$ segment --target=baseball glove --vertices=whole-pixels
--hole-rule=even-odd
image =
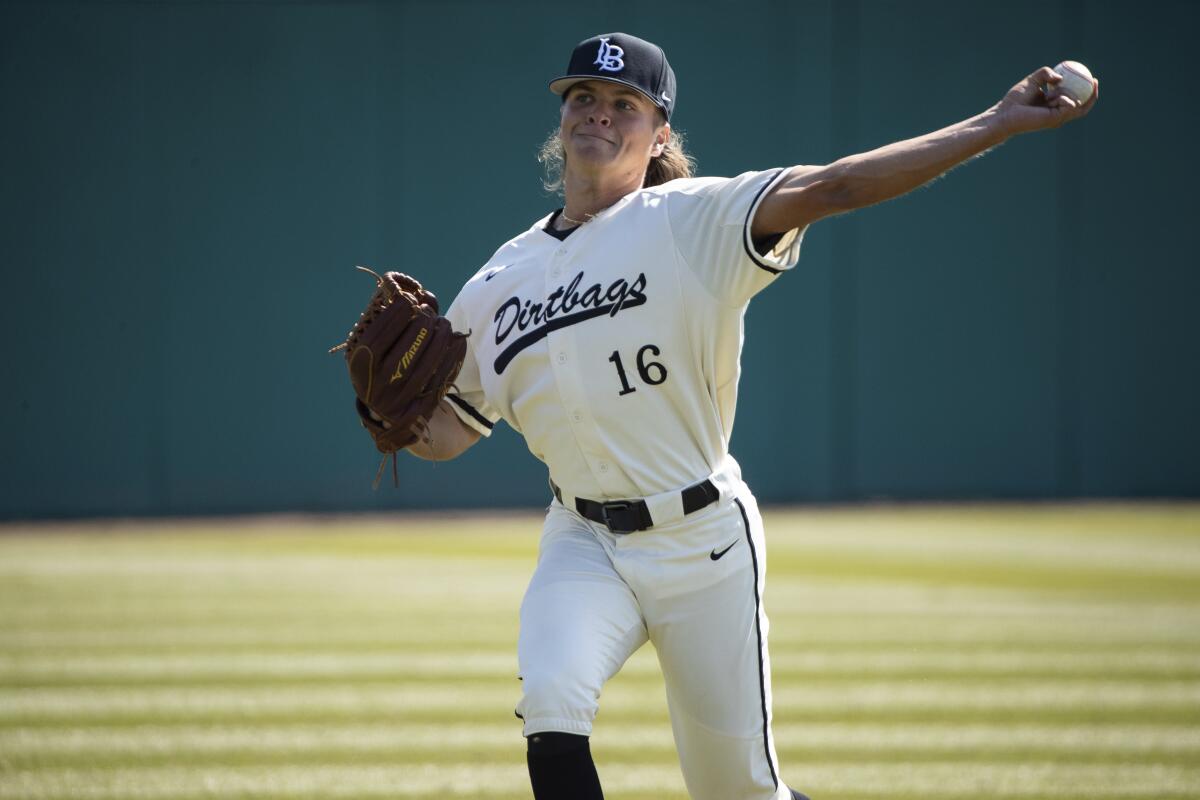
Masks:
[[[365,309],[344,342],[330,349],[329,353],[345,350],[351,384],[356,396],[355,404],[360,421],[384,456],[375,479],[376,488],[388,456],[392,456],[394,481],[396,477],[395,453],[419,441],[431,442],[428,422],[461,369],[467,346],[467,334],[454,332],[448,319],[440,315],[437,297],[413,278],[400,272],[387,272],[381,276],[364,267],[357,268],[375,277],[377,285]]]

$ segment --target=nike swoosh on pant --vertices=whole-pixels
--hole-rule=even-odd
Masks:
[[[716,561],[723,557],[725,554],[737,544],[739,540],[736,540],[718,553],[715,549],[710,552],[710,560]]]

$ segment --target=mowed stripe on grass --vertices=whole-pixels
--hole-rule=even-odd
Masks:
[[[379,797],[528,797],[519,724],[510,711],[519,694],[515,656],[516,612],[536,555],[537,518],[483,515],[469,518],[411,517],[206,524],[15,531],[0,537],[0,798]],[[1181,798],[1200,792],[1200,506],[850,509],[768,513],[769,585],[777,742],[784,776],[820,800],[916,797]],[[608,797],[623,800],[684,798],[653,650],[646,647],[606,689],[593,741]]]
[[[163,688],[36,688],[0,691],[0,723],[76,720],[118,720],[132,723],[169,718],[193,721],[264,718],[271,719],[306,719],[321,715],[342,719],[358,715],[374,718],[426,712],[455,712],[512,707],[520,691],[514,685],[507,687],[476,683],[406,684],[397,676],[396,685],[356,684],[325,686]],[[811,681],[804,685],[786,685],[776,676],[773,695],[779,709],[799,715],[902,711],[932,715],[938,712],[992,712],[1033,714],[1056,711],[1069,713],[1076,710],[1143,712],[1147,716],[1176,709],[1195,711],[1200,705],[1200,681],[1177,682],[1033,680],[950,684],[931,680],[889,681]],[[604,712],[636,718],[662,702],[662,690],[658,683],[625,681],[605,694]]]
[[[387,763],[436,760],[452,762],[463,750],[509,752],[518,760],[522,748],[518,723],[385,723],[265,725],[261,724],[103,726],[8,730],[0,733],[0,749],[14,768],[72,767],[82,761],[94,766],[266,763],[300,763],[310,759],[341,763]],[[919,722],[902,724],[873,722],[857,724],[839,723],[779,724],[774,728],[785,754],[794,753],[808,763],[822,759],[863,761],[964,759],[971,762],[983,756],[993,761],[1036,760],[1059,757],[1074,761],[1111,763],[1138,759],[1150,754],[1167,763],[1195,765],[1200,754],[1200,728],[1182,724],[1047,725]],[[607,720],[597,728],[597,752],[622,760],[653,749],[668,762],[674,751],[668,725]]]
[[[135,800],[156,798],[267,797],[292,798],[425,797],[517,798],[529,796],[524,768],[516,764],[470,764],[417,763],[398,766],[329,765],[211,768],[161,767],[111,770],[77,769],[11,772],[0,788],[0,799],[55,800],[66,796],[86,800]],[[1193,796],[1200,769],[1185,766],[1128,764],[1080,765],[1036,761],[1018,765],[960,762],[905,764],[867,762],[853,765],[803,766],[783,775],[795,785],[820,786],[824,798],[936,797],[945,800],[986,797],[1015,798],[1059,798],[1069,800],[1140,798],[1158,800],[1184,800]],[[612,761],[599,769],[608,796],[640,800],[680,798],[678,770],[672,765]]]
[[[314,647],[283,652],[215,653],[202,649],[163,654],[123,653],[118,655],[75,652],[30,656],[0,655],[0,687],[157,685],[317,683],[342,683],[346,680],[392,682],[399,676],[410,679],[435,680],[454,678],[488,679],[516,671],[515,656],[510,646],[496,651],[440,652],[382,652],[350,653]],[[973,652],[932,652],[890,647],[867,650],[783,652],[771,659],[774,675],[800,677],[847,676],[956,677],[1034,677],[1184,679],[1200,678],[1200,653],[1163,649],[1089,651],[985,650]],[[653,661],[637,660],[624,667],[627,674],[657,676],[658,670]]]

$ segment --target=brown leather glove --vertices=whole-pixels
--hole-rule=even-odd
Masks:
[[[376,277],[377,286],[364,311],[343,343],[331,348],[330,353],[345,349],[351,383],[356,396],[355,404],[361,423],[385,457],[375,481],[377,486],[387,455],[393,456],[393,472],[395,476],[395,453],[418,441],[429,441],[428,422],[460,371],[466,353],[467,334],[454,332],[448,319],[439,315],[438,299],[414,278],[399,272],[386,272],[382,277],[365,267],[357,268]]]

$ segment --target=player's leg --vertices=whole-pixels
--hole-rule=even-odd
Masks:
[[[761,520],[752,496],[746,491],[736,502],[690,523],[685,530],[659,532],[672,536],[671,546],[681,550],[675,559],[678,585],[665,587],[655,599],[642,598],[650,635],[662,664],[675,739],[687,787],[693,800],[791,800],[793,795],[780,776],[771,727],[771,682],[767,642],[768,624],[761,602],[766,563]]]
[[[549,732],[532,734],[528,738],[527,760],[534,800],[604,800],[598,775],[590,751],[589,737],[576,734]]]
[[[602,687],[646,639],[645,625],[632,591],[614,570],[610,557],[611,541],[592,531],[587,524],[555,503],[547,514],[537,566],[522,604],[518,653],[523,695],[516,712],[524,721],[531,780],[536,800],[590,800],[602,796],[588,743]]]

